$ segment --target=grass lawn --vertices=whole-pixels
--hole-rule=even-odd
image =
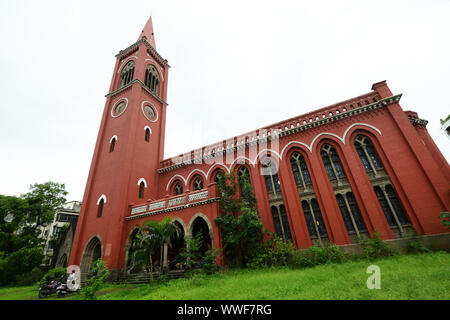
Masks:
[[[294,269],[282,268],[263,270],[237,270],[206,277],[197,277],[173,280],[157,287],[145,284],[137,285],[110,285],[101,289],[102,293],[97,299],[132,300],[148,299],[165,300],[189,300],[193,299],[204,300],[264,300],[268,299],[279,300],[321,299],[346,300],[358,299],[369,300],[375,299],[400,300],[406,299],[425,300],[450,299],[450,254],[442,252],[424,254],[399,256],[370,261],[357,261],[340,264],[331,264],[305,269]],[[0,288],[0,299],[36,299],[37,295],[36,287],[24,287],[20,288]],[[370,275],[365,272],[370,265],[376,265],[380,267],[381,273],[381,289],[369,290],[365,284]],[[81,296],[71,295],[64,299],[80,299]]]

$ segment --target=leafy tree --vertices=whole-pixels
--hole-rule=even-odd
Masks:
[[[60,184],[53,182],[47,182],[42,184],[35,184],[30,186],[30,191],[20,197],[0,195],[0,267],[1,271],[0,284],[4,284],[12,281],[18,276],[26,273],[30,271],[35,267],[39,266],[43,258],[43,247],[45,240],[40,237],[42,227],[52,222],[56,211],[66,202],[65,195],[67,195],[64,184]]]
[[[195,267],[198,263],[202,255],[202,250],[201,250],[203,242],[203,236],[201,232],[199,232],[189,239],[185,248],[184,247],[182,251],[180,254],[186,261],[187,269],[190,270],[194,269]]]
[[[87,278],[86,285],[82,291],[83,296],[85,300],[96,300],[96,294],[98,291],[104,284],[106,280],[110,274],[110,272],[105,263],[105,262],[99,259],[94,262],[91,271],[94,275],[88,279]]]
[[[179,237],[181,231],[175,223],[174,225],[172,218],[167,217],[160,222],[153,220],[146,221],[136,235],[136,240],[133,245],[133,258],[132,256],[133,265],[141,263],[144,263],[146,268],[153,272],[153,264],[152,257],[160,248],[160,272],[162,272],[163,264],[163,258],[164,248],[171,245],[171,237]]]
[[[233,266],[246,265],[247,261],[251,260],[261,243],[263,236],[262,230],[263,226],[256,209],[256,199],[249,179],[247,175],[241,176],[241,198],[236,198],[237,188],[236,176],[234,172],[228,174],[221,172],[218,177],[218,192],[221,196],[219,202],[221,209],[221,215],[215,221],[220,229],[224,245],[224,252],[229,264]],[[238,211],[241,214],[237,217]]]

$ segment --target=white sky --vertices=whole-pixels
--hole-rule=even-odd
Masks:
[[[386,79],[394,94],[404,93],[400,103],[403,109],[417,111],[420,117],[429,121],[428,131],[446,158],[450,162],[450,141],[441,129],[439,120],[450,114],[450,0],[346,1],[328,1],[170,0],[160,1],[128,0],[52,1],[0,0],[0,112],[0,194],[15,195],[26,193],[30,184],[51,181],[67,184],[68,200],[82,200],[103,110],[117,53],[135,42],[148,18],[152,12],[157,51],[170,63],[165,158],[173,156],[371,91],[372,83]]]

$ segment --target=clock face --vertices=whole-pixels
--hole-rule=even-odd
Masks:
[[[153,108],[151,106],[147,105],[145,106],[144,107],[144,112],[148,119],[151,120],[155,117],[155,112]]]
[[[115,118],[120,116],[120,115],[124,113],[127,107],[128,102],[127,98],[123,98],[116,102],[115,104],[112,108],[111,112],[111,116]]]
[[[141,105],[141,109],[144,116],[148,121],[153,122],[157,122],[158,120],[158,110],[153,106],[151,102],[147,101],[143,101]]]
[[[116,115],[117,115],[121,114],[125,107],[125,102],[121,101],[123,102],[121,102],[116,106],[114,111]]]

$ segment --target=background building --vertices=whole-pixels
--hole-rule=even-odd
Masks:
[[[56,212],[53,222],[44,228],[42,230],[42,237],[46,239],[44,251],[44,259],[42,265],[48,268],[61,267],[67,267],[68,260],[77,223],[81,207],[81,202],[77,201],[71,201],[64,204],[63,208]]]

